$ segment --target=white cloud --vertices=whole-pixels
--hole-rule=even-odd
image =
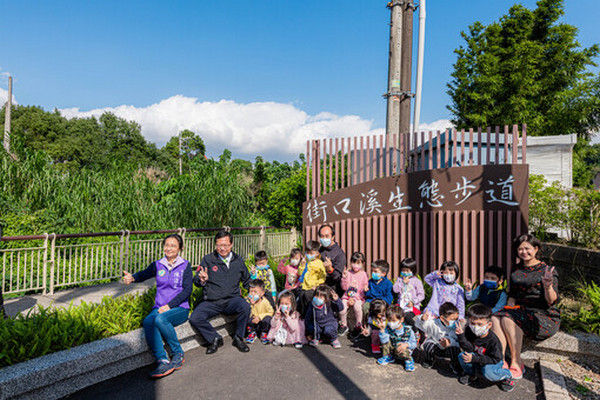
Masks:
[[[0,107],[3,107],[6,102],[8,98],[8,90],[6,90],[2,88],[0,88]],[[12,98],[12,103],[13,105],[18,104],[14,95],[13,93]]]
[[[195,98],[176,95],[146,107],[136,107],[126,105],[83,111],[76,108],[62,109],[61,113],[68,118],[78,117],[99,116],[105,112],[111,112],[120,117],[138,122],[142,127],[142,132],[147,139],[161,146],[181,130],[189,129],[200,135],[204,140],[211,155],[218,155],[225,147],[237,155],[248,156],[262,155],[266,157],[280,159],[291,159],[305,151],[307,139],[373,134],[381,134],[385,130],[374,128],[374,122],[355,115],[338,115],[326,112],[310,115],[290,104],[271,102],[257,102],[242,104],[229,100],[223,100],[216,102],[202,102]]]

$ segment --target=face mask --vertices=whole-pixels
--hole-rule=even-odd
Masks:
[[[411,277],[413,276],[412,272],[401,272],[401,276],[404,277]]]
[[[486,288],[491,289],[495,289],[498,287],[498,283],[496,281],[490,280],[484,280],[483,284]]]
[[[294,266],[298,266],[298,265],[300,261],[299,259],[291,259],[290,261],[290,265]]]
[[[453,321],[448,321],[447,327],[450,329],[455,329],[456,327],[456,320],[451,320]]]
[[[451,284],[449,283],[453,283],[455,280],[455,275],[453,274],[443,274],[442,277],[445,282]]]
[[[324,304],[324,300],[321,298],[317,297],[313,297],[312,304],[318,307],[319,307],[323,305]]]
[[[320,238],[320,242],[323,247],[329,247],[331,244],[331,239],[329,238]]]
[[[311,255],[307,254],[306,257],[307,260],[310,261],[314,260],[316,257],[316,255]]]
[[[249,299],[253,302],[254,302],[258,301],[260,297],[258,296],[260,295],[255,294],[251,294],[250,296],[249,294]]]
[[[289,305],[285,305],[285,304],[280,306],[281,311],[285,313],[289,311],[290,307]]]
[[[401,324],[400,321],[393,321],[395,322],[390,322],[388,323],[389,327],[393,330],[395,330],[399,328]]]
[[[376,281],[380,280],[381,279],[381,275],[378,273],[373,272],[372,275],[372,279]]]
[[[268,265],[260,266],[256,265],[256,269],[261,270],[266,270],[270,267]]]
[[[356,272],[360,271],[362,269],[362,265],[360,264],[352,264],[352,270]]]
[[[474,334],[479,337],[481,337],[487,334],[489,330],[489,326],[485,325],[486,326],[479,326],[471,324],[469,324],[469,327]]]

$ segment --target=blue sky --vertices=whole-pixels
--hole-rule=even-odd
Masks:
[[[386,1],[363,0],[247,1],[102,1],[3,1],[0,34],[3,39],[0,72],[14,75],[14,96],[19,103],[40,105],[47,109],[60,108],[68,116],[91,115],[109,109],[127,118],[139,120],[147,137],[160,145],[179,129],[191,127],[206,137],[209,150],[218,154],[224,146],[234,150],[234,154],[250,158],[260,153],[272,158],[289,159],[308,136],[323,137],[360,133],[379,133],[385,125],[385,103],[381,95],[386,89],[389,10],[385,7]],[[452,1],[430,0],[428,4],[422,114],[421,121],[427,123],[448,119],[446,86],[455,57],[452,51],[461,43],[460,32],[476,20],[486,23],[499,18],[515,2],[500,0],[474,1],[460,0]],[[600,6],[597,0],[568,0],[564,21],[579,27],[579,40],[584,47],[600,41]],[[279,140],[293,143],[281,150],[272,143]],[[535,6],[534,0],[520,2],[530,8]],[[4,77],[0,82],[0,88],[7,88]]]

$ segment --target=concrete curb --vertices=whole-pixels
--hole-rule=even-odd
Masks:
[[[7,367],[0,370],[0,399],[57,399],[74,393],[86,387],[153,363],[154,359],[147,346],[142,328],[136,330],[82,345],[66,350],[50,354]],[[197,335],[188,322],[175,328],[184,352],[200,346],[202,339]],[[223,337],[232,334],[235,328],[235,316],[211,318],[211,323]]]
[[[566,387],[566,383],[560,365],[555,362],[547,360],[540,360],[540,365],[541,377],[543,385],[544,393],[546,400],[569,400],[570,396]]]

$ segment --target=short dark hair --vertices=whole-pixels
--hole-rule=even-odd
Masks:
[[[330,228],[332,233],[332,237],[336,236],[335,235],[335,230],[332,225],[328,224],[324,224],[320,226],[318,230],[318,234],[320,237],[321,231],[322,229],[326,227]]]
[[[294,258],[297,255],[302,253],[301,249],[297,248],[293,248],[290,253],[290,258]]]
[[[287,298],[291,301],[292,312],[296,311],[296,306],[297,308],[295,297],[293,293],[289,291],[284,291],[279,294],[277,301],[278,306],[283,298]]]
[[[389,306],[386,311],[386,317],[388,321],[392,319],[392,317],[394,317],[399,320],[404,318],[405,314],[403,309],[397,304],[396,304]]]
[[[167,236],[163,239],[163,248],[166,243],[166,241],[170,238],[175,238],[178,242],[179,251],[180,250],[182,250],[184,245],[183,239],[181,235],[174,233],[176,234],[171,234]]]
[[[539,257],[539,253],[542,249],[542,245],[541,241],[531,234],[524,234],[517,237],[513,240],[513,243],[515,258],[518,258],[518,248],[521,244],[527,242],[532,246],[538,248],[538,253],[536,254],[536,258]]]
[[[317,286],[314,291],[313,297],[322,297],[325,299],[325,303],[329,303],[331,300],[331,294],[332,288],[325,284],[320,284],[322,285]]]
[[[360,262],[364,264],[366,263],[366,259],[365,255],[361,252],[354,252],[351,256],[350,261],[351,263],[355,263]]]
[[[263,280],[261,279],[254,279],[249,282],[249,288],[259,288],[263,290],[265,289],[265,284]]]
[[[447,317],[453,314],[459,313],[458,309],[453,303],[449,302],[445,302],[440,306],[439,311],[439,316],[442,316]]]
[[[370,303],[369,310],[369,316],[374,317],[378,315],[379,314],[384,313],[386,312],[387,304],[384,300],[380,299],[375,299]]]
[[[223,229],[221,230],[219,230],[215,236],[215,242],[219,239],[223,238],[224,237],[228,237],[231,244],[232,242],[233,244],[233,236],[230,232]]]
[[[481,303],[477,303],[470,306],[467,311],[467,318],[476,319],[480,319],[491,320],[492,310],[487,306]]]
[[[306,250],[309,251],[319,251],[320,247],[320,243],[318,241],[310,240],[306,242]]]
[[[460,274],[460,268],[458,264],[456,262],[452,261],[444,261],[440,267],[441,272],[442,271],[445,269],[450,269],[454,271],[456,276],[456,278],[458,278]]]
[[[415,260],[412,258],[405,258],[401,261],[400,265],[400,269],[409,269],[413,272],[415,272],[417,264],[416,260]]]
[[[259,261],[268,260],[268,256],[266,252],[263,250],[259,250],[261,251],[256,252],[254,257],[254,261],[257,262]]]
[[[386,261],[381,259],[379,260],[373,261],[372,265],[372,269],[376,269],[375,268],[382,270],[382,271],[386,276],[389,271],[390,267],[389,268],[389,263]]]
[[[489,266],[487,266],[484,270],[484,274],[486,273],[493,274],[497,276],[499,280],[502,280],[504,278],[504,274],[503,269],[497,266],[493,265]]]

